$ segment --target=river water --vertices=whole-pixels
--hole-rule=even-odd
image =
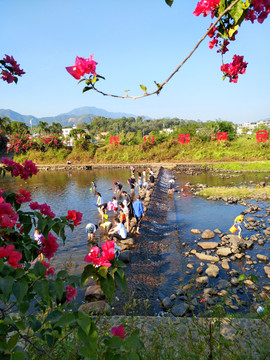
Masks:
[[[157,299],[173,294],[180,284],[188,283],[190,277],[195,276],[194,270],[187,274],[186,267],[189,260],[183,255],[187,250],[196,249],[199,236],[189,233],[193,227],[201,230],[218,228],[222,232],[227,232],[232,225],[234,218],[246,208],[238,204],[228,206],[222,201],[211,202],[199,197],[193,197],[189,192],[179,198],[181,194],[176,193],[170,198],[167,193],[167,173],[159,185],[160,192],[153,193],[154,207],[150,206],[136,247],[131,250],[131,262],[127,268],[127,277],[135,296],[144,298],[148,296],[150,300],[150,314],[156,313],[161,309]],[[58,269],[65,267],[71,274],[80,275],[85,265],[83,259],[89,249],[85,227],[88,222],[97,223],[100,219],[95,203],[96,199],[94,195],[90,190],[91,182],[95,182],[105,201],[110,201],[114,195],[113,190],[113,183],[118,180],[124,184],[123,188],[129,192],[129,187],[127,180],[130,176],[130,169],[102,169],[87,171],[42,172],[25,182],[17,178],[13,178],[8,175],[0,180],[0,187],[5,191],[18,191],[21,187],[32,193],[32,201],[49,204],[53,212],[58,216],[66,215],[68,210],[74,209],[83,213],[82,224],[75,228],[74,232],[68,231],[65,246],[61,245],[56,255],[50,264]],[[179,188],[184,186],[187,182],[207,184],[211,186],[248,184],[252,181],[268,181],[269,174],[249,173],[228,178],[223,178],[206,173],[194,176],[182,174],[177,174],[176,184]],[[257,252],[270,256],[269,242],[262,247],[256,245],[249,253],[255,260]],[[254,272],[260,276],[262,285],[269,285],[269,280],[264,277],[263,264],[258,264]],[[240,273],[244,273],[244,265],[242,261],[238,261],[233,265]],[[226,272],[221,269],[219,278],[227,278]],[[249,236],[253,233],[244,229],[243,236]],[[97,238],[100,245],[103,239],[99,234]],[[194,259],[194,268],[201,262]],[[82,300],[84,292],[81,292],[78,301]],[[268,205],[261,203],[262,209]],[[120,312],[124,309],[119,305],[120,310],[115,312]]]

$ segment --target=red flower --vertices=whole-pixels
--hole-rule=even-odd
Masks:
[[[77,290],[75,289],[70,285],[65,288],[67,292],[66,297],[66,299],[67,303],[72,301],[74,296],[75,298],[77,295]]]
[[[0,227],[2,227],[13,228],[16,223],[18,219],[18,214],[17,214],[9,203],[2,202],[1,204],[0,202]]]
[[[106,241],[103,245],[102,243],[102,247],[103,253],[102,251],[102,256],[108,260],[111,260],[115,258],[115,253],[114,249],[115,245],[113,240],[111,241]]]
[[[54,275],[55,268],[54,267],[50,267],[50,264],[45,261],[42,261],[42,263],[47,269],[47,271],[45,275],[46,279],[48,276],[49,275]]]
[[[209,13],[211,10],[211,14],[212,18],[214,17],[214,13],[216,8],[219,4],[220,0],[201,0],[202,1],[198,2],[195,10],[193,13],[195,16],[199,16],[202,13],[205,18]]]
[[[29,205],[32,210],[39,210],[43,215],[48,216],[54,219],[55,215],[51,210],[50,206],[49,206],[45,203],[40,205],[36,202],[33,202]]]
[[[206,299],[202,298],[200,301],[200,303],[202,303],[206,301]]]
[[[83,214],[74,210],[68,210],[68,215],[66,217],[67,219],[72,221],[74,222],[74,226],[77,226],[81,224],[81,222],[80,222],[82,219]]]
[[[57,242],[57,238],[55,237],[49,232],[49,233],[46,239],[44,236],[42,239],[42,243],[41,252],[49,259],[51,259],[53,257],[59,246]]]
[[[19,267],[20,266],[18,263],[21,259],[22,258],[22,254],[18,251],[14,251],[15,247],[14,245],[8,245],[5,247],[1,247],[0,250],[0,258],[8,258],[8,264],[15,268]]]
[[[76,57],[75,62],[75,66],[72,66],[66,67],[66,69],[74,78],[78,80],[83,76],[86,74],[93,74],[95,77],[96,73],[96,67],[97,63],[93,60],[93,55],[91,55],[90,58],[86,59],[80,57]]]
[[[228,81],[232,82],[237,83],[239,74],[244,74],[246,71],[247,63],[243,61],[244,56],[240,56],[234,55],[233,57],[233,61],[232,63],[224,64],[221,66],[221,70],[224,74],[224,77],[229,77],[230,80]]]
[[[114,336],[117,336],[123,339],[125,339],[125,338],[128,334],[127,332],[125,335],[125,330],[122,324],[121,325],[117,327],[113,327],[111,330],[111,334]]]
[[[111,264],[106,257],[103,256],[99,257],[98,256],[100,252],[99,248],[96,246],[95,245],[85,257],[84,260],[85,262],[92,263],[97,266],[102,266],[107,267],[107,268],[111,266]]]
[[[15,198],[17,203],[22,204],[20,203],[30,202],[31,200],[31,193],[26,191],[27,190],[21,189],[19,190],[20,194],[21,195],[17,194]]]

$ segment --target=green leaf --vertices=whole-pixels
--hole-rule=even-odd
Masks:
[[[12,287],[14,282],[14,278],[10,277],[12,276],[8,276],[6,277],[1,277],[0,280],[0,288],[5,298],[8,299],[10,294],[12,290]]]
[[[114,275],[115,277],[115,281],[116,283],[122,291],[126,294],[127,292],[127,284],[124,272],[124,270],[120,268],[118,268]]]
[[[64,290],[64,286],[62,280],[60,279],[56,279],[54,282],[55,290],[55,294],[58,300],[62,300],[61,299],[63,295]]]
[[[15,296],[19,303],[20,302],[21,302],[24,297],[27,293],[28,289],[28,284],[26,280],[24,279],[19,282],[14,283],[13,288],[13,292]]]
[[[85,267],[83,272],[81,276],[81,286],[84,286],[86,283],[89,277],[96,274],[96,270],[93,265],[90,264]]]
[[[62,317],[56,322],[55,327],[60,326],[60,327],[62,326],[69,325],[75,321],[75,315],[71,312],[66,312],[68,313],[64,313]]]
[[[104,340],[104,343],[111,349],[119,349],[122,345],[123,347],[124,341],[124,340],[118,336],[112,336],[111,338],[107,339]]]
[[[166,4],[171,7],[173,3],[174,0],[165,0]]]
[[[39,277],[44,277],[47,271],[46,267],[40,262],[38,260],[35,264],[33,269],[36,276]]]
[[[242,0],[240,1],[235,5],[233,7],[230,11],[229,13],[233,20],[234,20],[235,24],[236,24],[241,17],[244,11],[243,2]]]
[[[102,277],[100,279],[100,285],[102,290],[107,298],[111,301],[112,301],[113,296],[115,288],[115,285],[114,280],[110,274],[108,274],[106,279]]]
[[[13,349],[16,345],[18,341],[19,337],[19,333],[17,333],[12,336],[10,338],[7,343],[8,349],[11,349],[9,350]]]
[[[49,296],[49,284],[47,280],[39,280],[41,281],[37,281],[34,285],[34,289],[38,296],[45,302],[47,302],[48,301],[50,297]]]
[[[83,91],[83,93],[92,89],[93,89],[93,86],[89,87],[91,86],[86,86],[85,88],[84,86],[82,93]]]
[[[26,313],[29,308],[30,305],[28,301],[26,301],[18,303],[18,310],[24,314]]]
[[[88,335],[90,331],[91,325],[92,322],[90,317],[84,313],[80,311],[79,313],[78,311],[78,316],[77,320],[76,320],[81,329],[85,332],[86,335]]]
[[[142,343],[139,338],[139,330],[135,330],[135,331],[131,333],[131,334],[126,337],[125,342],[126,348],[130,350],[136,350],[141,347],[142,347]]]
[[[12,360],[25,360],[25,357],[23,353],[19,351],[17,351],[13,353],[12,354],[10,358]]]
[[[92,325],[90,331],[88,335],[83,331],[81,327],[79,327],[78,332],[78,336],[79,338],[83,343],[90,351],[91,353],[95,353],[96,352],[97,344],[97,332],[95,327],[93,326]]]
[[[147,89],[146,86],[145,86],[141,84],[140,85],[141,88],[145,93]]]
[[[57,310],[56,310],[48,314],[48,316],[46,318],[45,322],[51,322],[53,326],[62,316],[63,314],[61,311]]]
[[[239,282],[242,282],[246,277],[246,275],[242,274],[241,274],[238,279]]]
[[[99,266],[98,272],[102,277],[106,279],[107,278],[108,268],[103,266],[101,266],[100,268]]]
[[[31,323],[31,329],[35,332],[39,330],[41,328],[42,324],[40,320],[36,319],[35,321]]]

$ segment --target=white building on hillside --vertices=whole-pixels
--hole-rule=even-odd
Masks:
[[[63,137],[65,137],[66,139],[67,135],[68,137],[71,131],[72,130],[77,128],[76,125],[73,125],[73,127],[67,128],[63,128],[62,131]]]

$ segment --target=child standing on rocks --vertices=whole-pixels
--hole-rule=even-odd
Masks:
[[[235,218],[234,222],[234,226],[239,230],[238,237],[241,238],[242,227],[241,226],[244,221],[244,225],[247,225],[244,220],[245,213],[243,212],[241,212],[240,215]]]

